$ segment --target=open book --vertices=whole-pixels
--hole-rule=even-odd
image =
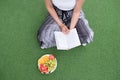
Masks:
[[[56,31],[54,32],[55,36],[56,45],[58,50],[69,50],[70,49],[78,46],[81,45],[77,32],[75,27],[74,29],[70,30],[71,31],[67,34],[62,33],[64,32]]]

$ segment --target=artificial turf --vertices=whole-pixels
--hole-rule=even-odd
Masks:
[[[0,80],[120,80],[120,59],[119,61],[120,55],[120,22],[120,14],[119,16],[120,10],[120,1],[118,0],[86,0],[85,5],[84,3],[83,9],[85,13],[91,27],[95,33],[94,38],[94,42],[90,44],[85,47],[78,47],[68,51],[59,51],[55,49],[57,48],[53,48],[42,50],[40,47],[38,42],[37,41],[37,31],[45,19],[47,15],[47,11],[45,8],[43,0],[0,0]],[[46,75],[42,75],[37,68],[37,62],[38,58],[45,54],[49,54],[47,53],[53,53],[56,57],[58,62],[58,66],[56,70],[52,74]]]

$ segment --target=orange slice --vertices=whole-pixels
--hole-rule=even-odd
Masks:
[[[38,61],[38,64],[43,64],[49,60],[49,56],[45,56],[41,57]]]

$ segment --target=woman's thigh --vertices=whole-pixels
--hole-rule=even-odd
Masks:
[[[43,48],[48,48],[54,46],[55,46],[55,40],[54,35],[54,31],[60,31],[59,27],[53,18],[49,15],[46,19],[45,21],[40,28],[38,32],[38,39],[40,42],[42,47],[43,46],[45,47]]]

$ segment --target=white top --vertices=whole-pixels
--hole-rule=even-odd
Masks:
[[[73,9],[76,3],[76,0],[52,0],[52,3],[58,8],[62,10],[69,10]]]

